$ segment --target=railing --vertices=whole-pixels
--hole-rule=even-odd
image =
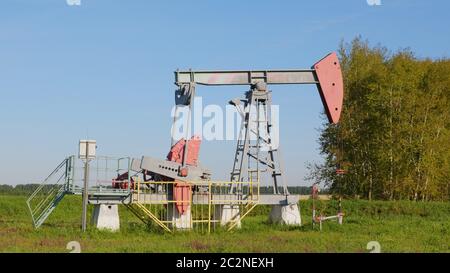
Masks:
[[[260,201],[260,190],[259,177],[255,176],[257,181],[253,181],[251,176],[250,181],[245,182],[215,181],[192,181],[188,182],[170,181],[157,182],[153,181],[142,182],[141,172],[130,174],[130,158],[97,157],[90,165],[89,180],[89,195],[93,197],[99,196],[99,200],[117,200],[117,196],[127,198],[122,202],[137,216],[144,222],[154,224],[169,232],[179,229],[194,229],[204,232],[211,232],[212,229],[223,228],[230,230],[240,225],[242,219],[246,217]],[[55,169],[37,188],[26,201],[35,228],[40,227],[67,193],[74,194],[81,194],[83,181],[83,169],[82,164],[76,164],[76,156],[70,156],[61,162]]]
[[[36,189],[29,197],[26,202],[31,215],[34,227],[36,228],[40,227],[68,191],[72,188],[74,164],[75,159],[74,156],[70,156],[62,161],[55,169]]]
[[[91,161],[89,165],[89,173],[88,182],[89,186],[88,193],[91,195],[129,195],[133,189],[130,177],[130,169],[131,159],[128,157],[97,156],[96,159]],[[75,170],[76,174],[73,179],[73,189],[70,191],[75,194],[82,194],[84,183],[84,163],[79,160]],[[126,174],[126,176],[120,179],[116,178],[122,174]]]
[[[143,182],[140,178],[134,177],[134,187],[131,202],[128,206],[132,212],[136,214],[140,219],[147,223],[153,223],[167,231],[171,232],[177,229],[194,229],[201,232],[211,232],[212,229],[223,228],[230,230],[240,225],[242,219],[246,217],[259,202],[259,178],[257,182],[203,181],[182,182],[172,181],[153,181]],[[239,189],[236,193],[230,193],[230,188]]]

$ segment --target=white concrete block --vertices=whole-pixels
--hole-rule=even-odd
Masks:
[[[225,226],[232,222],[237,221],[235,228],[241,228],[240,210],[238,205],[216,205],[215,207],[214,220],[220,220],[220,222],[221,226]]]
[[[111,205],[99,204],[94,206],[94,210],[92,218],[92,223],[99,229],[104,229],[112,231],[118,231],[120,228],[120,220],[118,210],[118,205]]]
[[[184,230],[192,229],[193,226],[191,216],[191,206],[188,207],[186,211],[182,214],[181,215],[173,204],[168,206],[168,219],[166,220],[172,221],[173,228]]]
[[[301,225],[301,217],[298,205],[296,204],[293,204],[289,205],[274,205],[272,208],[269,218],[270,222],[275,223],[277,223],[289,225]]]

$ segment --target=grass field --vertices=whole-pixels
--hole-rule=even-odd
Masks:
[[[0,252],[70,252],[65,248],[69,241],[80,241],[82,252],[368,252],[366,246],[369,241],[379,241],[382,252],[450,252],[450,203],[417,203],[405,201],[397,202],[373,201],[344,201],[343,205],[346,215],[342,227],[335,222],[326,222],[323,231],[313,230],[311,226],[310,200],[301,202],[301,210],[303,222],[303,227],[290,227],[267,224],[267,217],[269,208],[261,206],[256,208],[254,212],[243,220],[241,229],[230,232],[220,231],[209,234],[201,234],[193,232],[179,232],[172,234],[166,234],[146,226],[120,205],[121,231],[116,233],[101,231],[91,228],[84,235],[79,230],[81,210],[81,202],[79,196],[66,196],[44,225],[38,230],[33,229],[23,196],[0,196]],[[323,209],[334,210],[335,202],[321,203]]]

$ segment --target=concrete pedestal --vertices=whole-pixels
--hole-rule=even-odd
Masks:
[[[274,205],[272,208],[269,218],[270,222],[274,223],[278,223],[288,225],[301,225],[301,217],[298,205],[296,204],[293,204],[289,205]]]
[[[189,206],[187,210],[182,214],[180,214],[174,205],[169,205],[168,208],[168,219],[166,220],[172,221],[172,224],[168,225],[173,228],[183,230],[187,230],[192,229],[193,225],[192,226],[191,211],[191,206]]]
[[[99,229],[103,229],[113,231],[118,231],[120,228],[120,220],[118,210],[118,205],[112,205],[98,204],[94,206],[94,210],[92,218],[92,224],[96,226]]]
[[[215,207],[214,220],[219,220],[222,227],[223,226],[227,225],[232,222],[237,221],[236,228],[241,228],[240,210],[238,205],[216,205]]]

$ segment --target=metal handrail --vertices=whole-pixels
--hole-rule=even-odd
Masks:
[[[27,199],[26,203],[32,218],[33,225],[37,228],[43,221],[42,217],[44,217],[49,214],[49,212],[55,204],[55,201],[60,200],[62,195],[65,194],[68,189],[66,186],[71,181],[68,179],[69,171],[72,166],[68,166],[72,161],[73,155],[64,159],[44,180]],[[45,197],[37,202],[37,204],[33,205],[32,202],[43,189],[47,186],[50,179],[60,172],[62,168],[65,168],[64,172],[60,175],[54,183],[49,191],[45,193]]]
[[[227,225],[228,232],[238,225],[240,221],[248,215],[259,203],[259,174],[255,177],[256,181],[251,180],[246,182],[228,181],[162,181],[143,181],[138,177],[133,177],[135,182],[130,200],[129,209],[139,209],[140,219],[146,222],[152,221],[153,222],[167,231],[172,232],[177,220],[169,219],[165,218],[160,212],[161,209],[176,205],[187,205],[192,212],[188,225],[196,224],[201,226],[202,230],[204,224],[208,233],[211,233],[212,225],[223,221],[214,217],[215,213],[215,209],[217,205],[230,205],[239,207],[238,215],[236,219],[230,219]],[[201,198],[200,203],[195,203],[198,196],[193,199],[193,193],[189,194],[188,198],[179,200],[171,199],[166,196],[161,199],[161,195],[168,195],[170,192],[168,187],[179,183],[184,182],[191,187],[196,186],[200,186],[207,187],[207,192],[201,193]],[[220,189],[234,185],[245,185],[248,192],[238,194],[240,198],[232,199],[221,198]],[[157,187],[144,187],[144,185],[153,185]],[[154,191],[161,186],[162,191]],[[200,208],[207,206],[205,211]],[[227,191],[222,194],[230,195]],[[140,216],[145,215],[144,219]],[[201,200],[208,201],[204,203]],[[256,185],[257,189],[253,189]]]

